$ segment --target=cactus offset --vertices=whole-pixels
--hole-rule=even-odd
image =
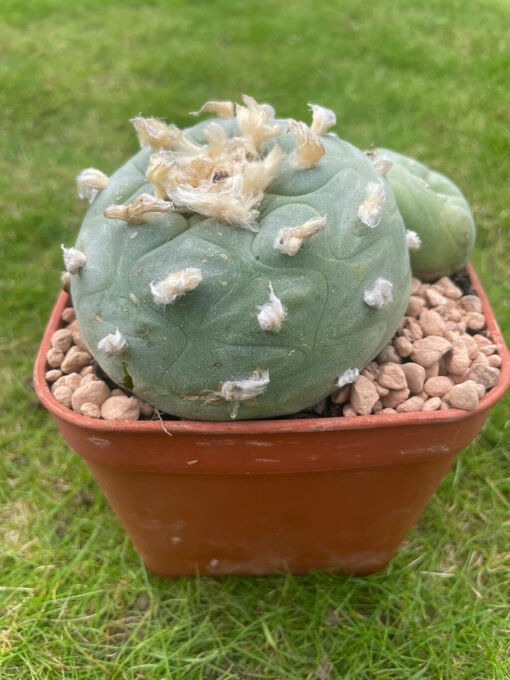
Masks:
[[[398,206],[408,230],[408,243],[411,253],[411,263],[413,274],[419,278],[429,281],[451,274],[463,267],[467,261],[474,245],[476,233],[475,225],[468,202],[455,184],[445,176],[430,170],[425,166],[411,158],[385,149],[378,149],[375,153],[374,163],[375,167],[382,167],[385,161],[392,165],[386,169],[388,180],[395,194]]]
[[[190,419],[217,420],[260,418],[295,413],[321,399],[350,380],[389,342],[405,310],[410,292],[410,270],[406,230],[388,182],[361,151],[326,130],[336,121],[332,111],[312,104],[312,125],[274,118],[272,107],[245,96],[242,105],[211,101],[198,112],[209,111],[221,115],[184,131],[154,119],[134,119],[143,149],[114,174],[93,199],[78,236],[75,250],[84,255],[72,270],[72,294],[81,332],[97,361],[111,378],[163,411]]]

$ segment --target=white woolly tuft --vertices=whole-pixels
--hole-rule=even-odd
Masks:
[[[298,252],[305,241],[315,234],[323,230],[326,223],[326,215],[321,217],[313,218],[301,225],[294,227],[285,227],[279,230],[273,247],[286,255],[293,256]]]
[[[191,112],[189,115],[198,116],[204,113],[213,113],[221,118],[229,118],[234,116],[234,106],[233,102],[229,101],[208,101],[202,105],[202,106],[199,110],[195,112]]]
[[[380,222],[383,208],[386,197],[384,186],[381,182],[371,182],[367,185],[365,198],[358,210],[358,216],[362,223],[371,228],[376,227]]]
[[[239,175],[231,180],[230,185],[223,190],[213,194],[208,184],[200,187],[184,186],[178,186],[168,192],[171,199],[176,206],[181,207],[208,217],[214,218],[229,224],[233,224],[252,231],[257,231],[256,222],[259,213],[253,207],[262,200],[262,195],[254,196],[247,196],[243,191],[243,177]]]
[[[162,121],[156,118],[150,118],[136,117],[131,120],[137,134],[141,147],[150,147],[154,149],[173,149],[190,153],[198,153],[202,147],[193,143],[176,125],[172,124],[168,125]]]
[[[209,145],[211,155],[217,155],[224,150],[224,146],[228,139],[225,129],[215,122],[212,122],[202,131]]]
[[[171,273],[163,280],[156,283],[151,281],[150,285],[150,289],[155,303],[161,305],[171,304],[191,290],[195,289],[199,285],[203,278],[202,273],[200,268],[189,267],[181,271]]]
[[[99,341],[97,344],[97,349],[109,356],[119,355],[127,349],[128,345],[126,338],[117,328],[115,332],[110,333]]]
[[[92,168],[86,168],[76,178],[78,194],[79,198],[87,200],[92,203],[96,197],[109,183],[109,179],[107,175],[98,169]]]
[[[274,292],[272,285],[270,281],[269,286],[270,294],[269,301],[258,309],[260,309],[257,317],[260,328],[264,331],[279,332],[281,329],[284,318],[285,319],[287,312],[281,301]]]
[[[104,214],[107,218],[121,220],[133,225],[138,225],[147,221],[150,216],[155,213],[165,213],[174,210],[174,205],[170,202],[157,198],[150,194],[144,193],[139,196],[131,203],[127,205],[114,205],[110,206],[105,210]]]
[[[146,118],[138,116],[130,120],[137,134],[139,141],[141,147],[150,147],[156,149],[168,148],[174,144],[179,138],[181,131],[174,125],[168,125],[162,121],[154,117]]]
[[[207,393],[206,398],[206,403],[218,403],[226,401],[233,402],[234,405],[231,414],[231,418],[236,418],[238,413],[240,402],[252,399],[254,399],[265,391],[270,382],[269,374],[268,370],[257,368],[248,378],[229,380],[222,383],[219,391],[212,391]]]
[[[335,126],[337,121],[335,112],[328,108],[309,103],[308,105],[312,112],[312,123],[310,128],[313,133],[320,136],[326,133],[331,127]]]
[[[304,123],[289,119],[289,131],[296,139],[296,148],[292,165],[294,168],[299,170],[308,169],[315,166],[325,154],[325,150],[318,136]]]
[[[393,165],[393,161],[386,156],[382,155],[377,157],[372,161],[374,169],[382,176],[386,175]]]
[[[420,236],[415,232],[410,230],[406,230],[406,240],[409,250],[414,251],[421,249],[422,243]]]
[[[393,300],[393,292],[392,294],[393,284],[381,277],[379,277],[371,288],[367,289],[364,294],[364,299],[365,303],[378,309],[381,309],[390,304]]]
[[[250,139],[256,149],[259,149],[265,142],[274,137],[282,134],[283,130],[279,125],[272,125],[268,123],[274,114],[274,109],[270,105],[257,103],[255,99],[247,95],[242,96],[245,106],[237,104],[235,109],[238,126],[241,131],[242,135]]]
[[[74,248],[65,248],[63,244],[61,244],[61,248],[63,252],[63,256],[65,268],[70,274],[74,275],[78,274],[81,269],[85,266],[87,259],[85,253]]]
[[[354,367],[346,370],[338,377],[336,383],[335,382],[336,387],[341,388],[348,384],[354,383],[360,375],[359,369]]]
[[[271,104],[267,103],[262,103],[258,105],[260,106],[260,107],[266,114],[268,119],[272,119],[276,117],[276,113],[275,109]]]
[[[275,145],[263,160],[259,161],[255,161],[246,164],[242,171],[243,183],[243,192],[249,196],[259,196],[277,175],[283,163],[284,157],[282,149],[279,145]]]

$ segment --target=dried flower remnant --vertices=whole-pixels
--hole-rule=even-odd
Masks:
[[[61,243],[61,248],[63,252],[64,265],[68,273],[72,275],[77,275],[87,262],[86,254],[75,248],[67,248]]]
[[[203,278],[200,268],[189,267],[181,271],[171,273],[162,281],[150,283],[150,289],[155,303],[161,305],[172,304],[181,297],[198,286]]]
[[[270,382],[269,374],[269,370],[256,369],[248,378],[229,380],[222,383],[219,391],[212,391],[205,393],[206,399],[206,403],[220,403],[226,401],[233,402],[233,408],[231,414],[232,419],[236,418],[238,413],[240,402],[248,400],[254,399],[265,391]]]
[[[418,234],[414,231],[410,230],[406,230],[406,240],[409,250],[414,251],[418,250],[422,247],[422,242]]]
[[[293,168],[299,170],[309,169],[317,165],[325,154],[325,150],[318,136],[304,123],[289,119],[289,131],[296,139],[296,148],[292,164]]]
[[[115,356],[120,354],[126,350],[128,346],[125,336],[117,328],[115,333],[110,333],[99,341],[97,345],[99,350],[109,356]]]
[[[280,331],[287,312],[281,301],[274,292],[272,285],[270,281],[269,286],[270,294],[269,301],[258,309],[260,310],[257,316],[258,322],[260,327],[263,331],[278,332]]]
[[[139,196],[131,203],[127,205],[112,205],[107,208],[104,213],[105,217],[124,221],[129,224],[134,225],[138,225],[147,222],[148,218],[155,213],[166,213],[174,210],[173,203],[155,197],[150,194],[144,193]]]
[[[378,309],[382,309],[393,302],[393,284],[387,280],[381,277],[379,277],[371,288],[367,289],[364,293],[364,299],[365,303]]]
[[[326,133],[331,127],[335,126],[337,121],[335,112],[328,108],[309,103],[308,105],[312,112],[312,123],[310,127],[312,133],[320,136]]]
[[[107,175],[98,169],[92,168],[86,168],[76,177],[78,196],[82,199],[88,200],[89,203],[92,203],[96,197],[109,183],[109,179]]]
[[[195,116],[199,116],[205,113],[212,113],[216,115],[221,118],[229,118],[234,116],[234,103],[230,101],[209,101],[204,103],[200,109],[196,112],[192,112],[189,114]]]
[[[316,217],[311,219],[301,225],[294,227],[285,227],[279,230],[273,247],[286,255],[293,256],[298,252],[305,241],[315,234],[323,230],[326,223],[326,216]]]
[[[374,228],[380,223],[382,212],[386,197],[385,190],[383,184],[379,182],[370,182],[367,186],[364,200],[358,209],[358,216],[362,223],[370,228]]]

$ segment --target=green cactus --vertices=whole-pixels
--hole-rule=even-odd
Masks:
[[[412,158],[384,149],[377,149],[375,153],[376,159],[386,158],[393,163],[387,174],[387,178],[395,194],[398,206],[407,229],[418,236],[414,243],[412,233],[410,238],[411,264],[413,274],[422,280],[429,281],[454,273],[464,266],[469,257],[475,242],[476,229],[469,205],[462,193],[450,179],[429,169]]]
[[[143,148],[109,179],[89,168],[78,180],[81,193],[92,201],[73,249],[64,250],[68,270],[72,272],[72,297],[83,336],[99,364],[112,379],[163,411],[192,420],[217,420],[262,418],[294,413],[321,400],[338,386],[354,380],[359,372],[391,339],[405,310],[410,292],[410,270],[405,228],[389,185],[365,154],[326,130],[335,122],[333,112],[314,105],[312,125],[276,119],[271,108],[244,97],[245,106],[234,106],[227,102],[210,102],[199,112],[214,111],[221,117],[201,123],[183,132],[150,118],[133,121]]]

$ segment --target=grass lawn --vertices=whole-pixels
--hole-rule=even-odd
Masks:
[[[62,242],[72,244],[85,208],[75,195],[74,177],[83,167],[94,166],[110,173],[138,147],[128,119],[138,114],[159,116],[183,126],[191,121],[186,115],[208,99],[238,99],[244,91],[275,106],[279,115],[308,119],[307,102],[319,103],[338,111],[338,133],[364,149],[375,143],[408,153],[451,176],[469,197],[480,230],[474,260],[508,341],[510,341],[510,212],[507,193],[510,170],[510,125],[508,99],[510,5],[503,0],[443,0],[364,3],[353,0],[269,2],[265,0],[82,0],[2,0],[0,7],[0,292],[1,325],[0,442],[0,676],[1,680],[234,679],[508,679],[510,675],[510,423],[508,398],[495,409],[483,434],[461,455],[395,560],[384,573],[360,579],[319,573],[294,577],[159,580],[146,572],[80,459],[56,435],[56,426],[38,403],[31,386],[32,361],[59,284]]]

